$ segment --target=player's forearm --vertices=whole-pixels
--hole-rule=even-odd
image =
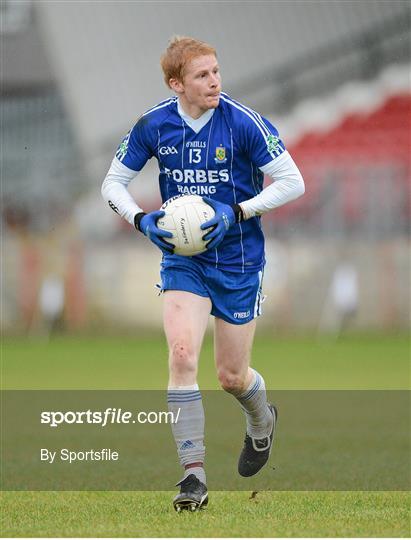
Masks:
[[[143,212],[131,195],[127,188],[131,180],[137,176],[138,172],[129,169],[123,165],[115,158],[112,163],[103,183],[101,190],[103,197],[112,209],[131,224],[134,225],[134,218],[136,214]]]
[[[303,195],[305,191],[304,181],[298,168],[289,154],[278,160],[276,160],[260,169],[273,179],[273,183],[268,186],[264,189],[256,196],[240,204],[244,219],[248,219],[254,216],[263,214],[273,209],[281,206]]]

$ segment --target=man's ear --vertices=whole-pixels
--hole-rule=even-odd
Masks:
[[[177,93],[181,93],[184,91],[184,87],[183,82],[175,78],[170,78],[169,81],[169,85],[172,90]]]

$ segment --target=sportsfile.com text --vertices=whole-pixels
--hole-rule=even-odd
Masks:
[[[176,413],[168,411],[140,411],[136,413],[129,411],[124,411],[120,408],[109,408],[102,411],[94,411],[90,410],[84,411],[42,411],[40,415],[41,423],[49,425],[51,427],[57,427],[62,424],[95,424],[104,427],[108,425],[115,424],[177,424],[180,413],[180,407]]]

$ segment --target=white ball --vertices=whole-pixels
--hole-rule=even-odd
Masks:
[[[175,246],[174,253],[185,256],[191,256],[199,254],[207,250],[206,243],[202,238],[211,228],[204,230],[200,229],[200,225],[211,219],[215,214],[214,209],[203,201],[202,197],[195,195],[185,195],[171,198],[164,203],[161,208],[166,213],[163,217],[158,219],[157,224],[160,229],[167,230],[173,234],[173,238],[165,238],[165,240]]]

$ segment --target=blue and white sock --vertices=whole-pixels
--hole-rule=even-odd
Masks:
[[[273,418],[267,404],[267,397],[264,379],[256,370],[252,369],[253,373],[253,378],[248,388],[242,394],[234,396],[240,403],[246,415],[247,426],[246,431],[251,438],[261,439],[270,435],[273,425]]]
[[[178,422],[172,425],[172,430],[176,444],[180,463],[185,469],[184,478],[191,474],[195,474],[201,482],[206,483],[206,478],[203,466],[205,457],[204,434],[204,411],[201,394],[198,385],[197,384],[189,386],[183,386],[169,387],[167,395],[169,412],[173,412],[174,419],[178,415]],[[185,468],[192,464],[197,464],[193,467]]]

